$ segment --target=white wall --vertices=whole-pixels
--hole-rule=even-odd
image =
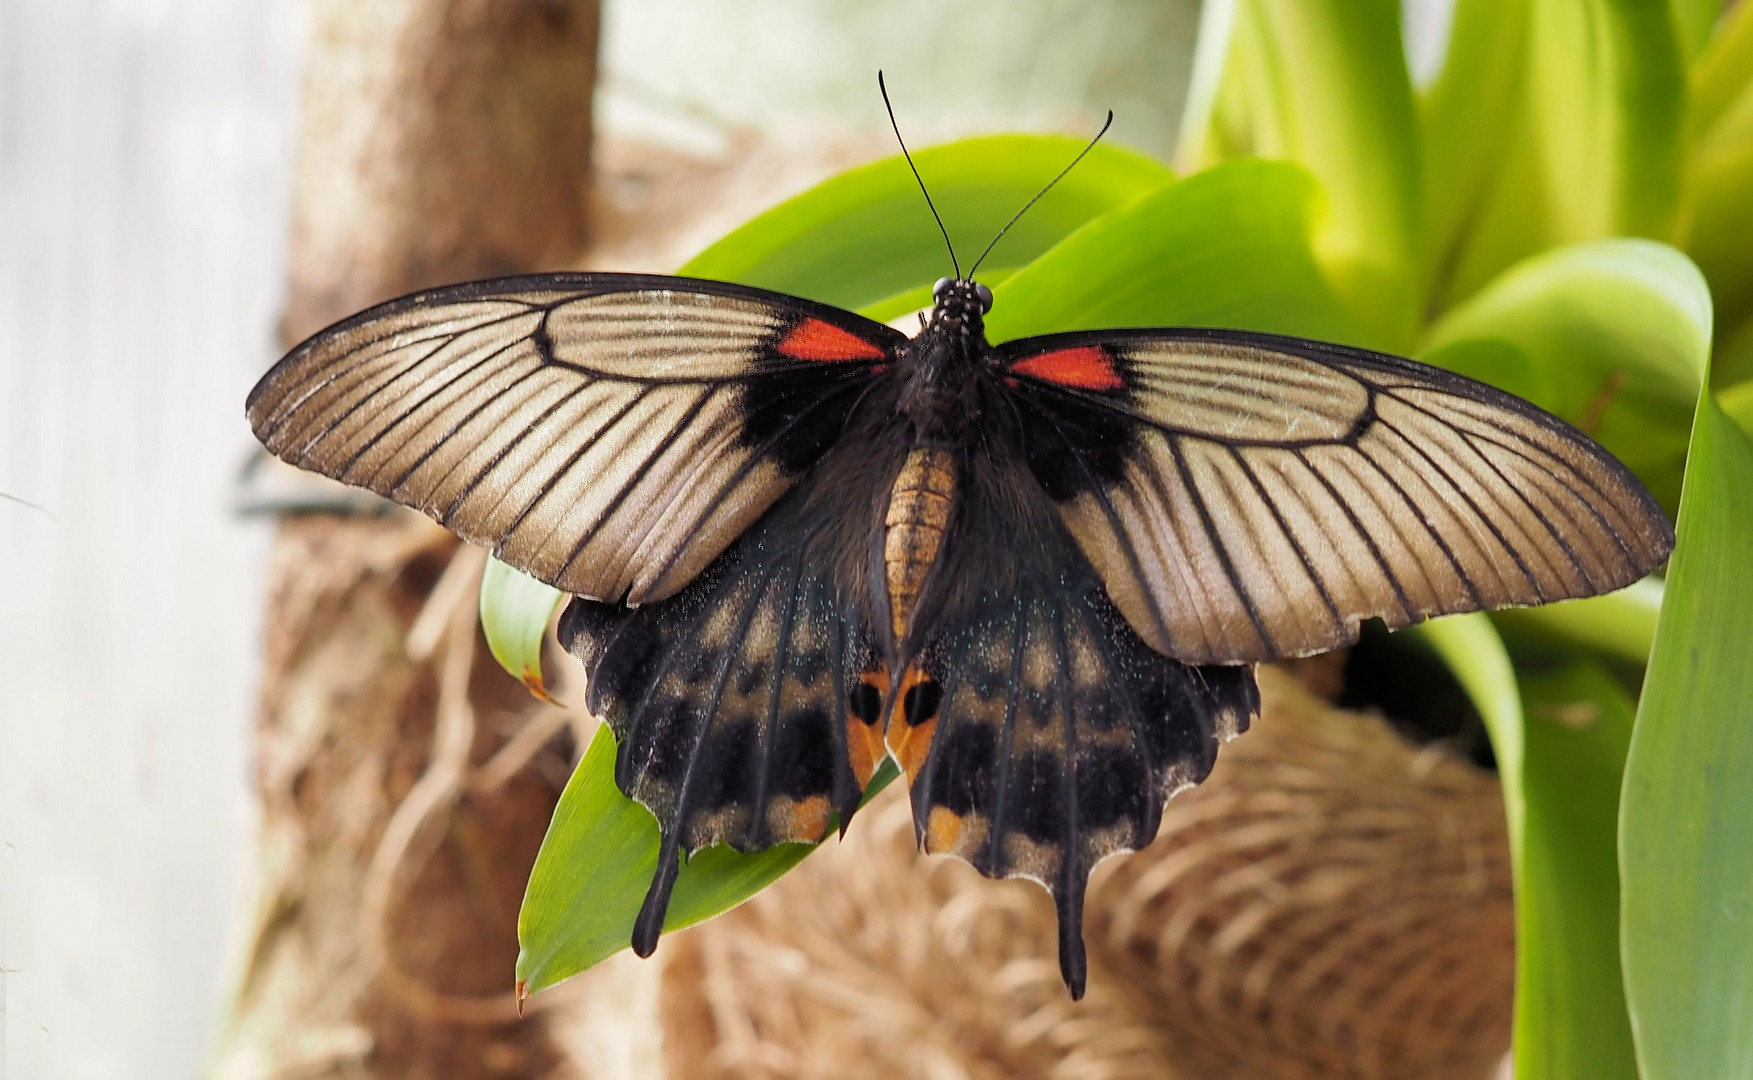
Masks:
[[[237,523],[227,511],[228,484],[248,444],[242,396],[275,351],[272,334],[281,288],[299,23],[295,0],[0,0],[0,489],[45,506],[54,518],[0,501],[0,822],[8,1076],[36,1080],[193,1077],[208,1043],[245,826],[248,744],[265,528]]]

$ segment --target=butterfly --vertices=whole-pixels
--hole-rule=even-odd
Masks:
[[[1661,564],[1673,546],[1673,529],[1637,478],[1585,434],[1524,401],[1467,378],[1399,357],[1290,337],[1217,329],[1100,329],[989,343],[983,325],[994,299],[974,268],[937,282],[931,314],[915,337],[837,307],[735,283],[643,274],[549,274],[469,283],[417,293],[350,317],[293,348],[251,391],[246,410],[255,435],[278,457],[419,510],[512,565],[572,595],[557,632],[588,672],[587,705],[617,736],[616,784],[658,819],[660,861],[631,938],[640,956],[654,950],[682,856],[721,843],[748,853],[845,829],[880,763],[892,757],[905,775],[921,848],[962,857],[986,875],[1039,881],[1058,905],[1060,968],[1074,998],[1085,988],[1082,900],[1094,864],[1151,842],[1168,799],[1208,775],[1220,744],[1246,729],[1260,706],[1252,665],[1347,646],[1368,618],[1396,628],[1438,615],[1594,595],[1625,586]]]

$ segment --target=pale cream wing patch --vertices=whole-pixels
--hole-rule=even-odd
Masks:
[[[559,275],[456,287],[392,302],[322,332],[290,353],[260,382],[247,407],[252,426],[269,450],[291,463],[375,492],[430,515],[468,540],[492,546],[500,558],[571,594],[640,604],[678,591],[795,482],[782,459],[784,428],[765,443],[747,436],[749,383],[798,371],[845,378],[850,367],[787,358],[774,350],[798,312],[737,287],[681,288],[676,280],[614,275]],[[793,411],[808,420],[808,400]]]
[[[1097,477],[1059,505],[1064,518],[1129,623],[1159,652],[1190,663],[1239,663],[1315,653],[1355,642],[1360,620],[1378,617],[1393,628],[1439,615],[1595,595],[1625,586],[1661,564],[1673,545],[1672,527],[1635,477],[1599,445],[1555,417],[1485,385],[1412,361],[1317,343],[1225,332],[1180,331],[1153,335],[1088,335],[1111,353],[1125,377],[1125,389],[1101,395],[1072,391],[1083,408],[1095,402],[1138,421],[1118,477]]]

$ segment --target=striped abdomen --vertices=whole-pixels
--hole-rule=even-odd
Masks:
[[[884,562],[893,634],[898,641],[904,636],[922,584],[939,551],[955,490],[955,476],[950,452],[940,447],[920,447],[910,451],[895,481],[885,518]]]

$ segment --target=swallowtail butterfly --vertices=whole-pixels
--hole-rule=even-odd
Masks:
[[[748,852],[845,828],[878,764],[891,755],[905,773],[922,848],[965,858],[986,876],[1033,878],[1056,897],[1063,976],[1075,997],[1083,991],[1082,901],[1092,866],[1154,838],[1166,799],[1206,777],[1221,743],[1246,729],[1259,704],[1252,664],[1346,646],[1371,617],[1397,628],[1437,615],[1603,594],[1660,565],[1673,545],[1671,526],[1635,476],[1583,433],[1526,402],[1475,381],[1399,357],[1289,337],[1213,329],[1112,329],[988,343],[982,325],[993,295],[972,276],[940,280],[929,320],[915,337],[848,311],[753,287],[678,277],[610,273],[552,274],[461,284],[396,299],[332,326],[296,347],[255,386],[246,406],[255,435],[278,457],[420,510],[510,564],[572,595],[558,634],[588,672],[587,702],[618,737],[617,784],[658,818],[663,853],[632,940],[641,956],[654,950],[681,855],[720,843]]]

